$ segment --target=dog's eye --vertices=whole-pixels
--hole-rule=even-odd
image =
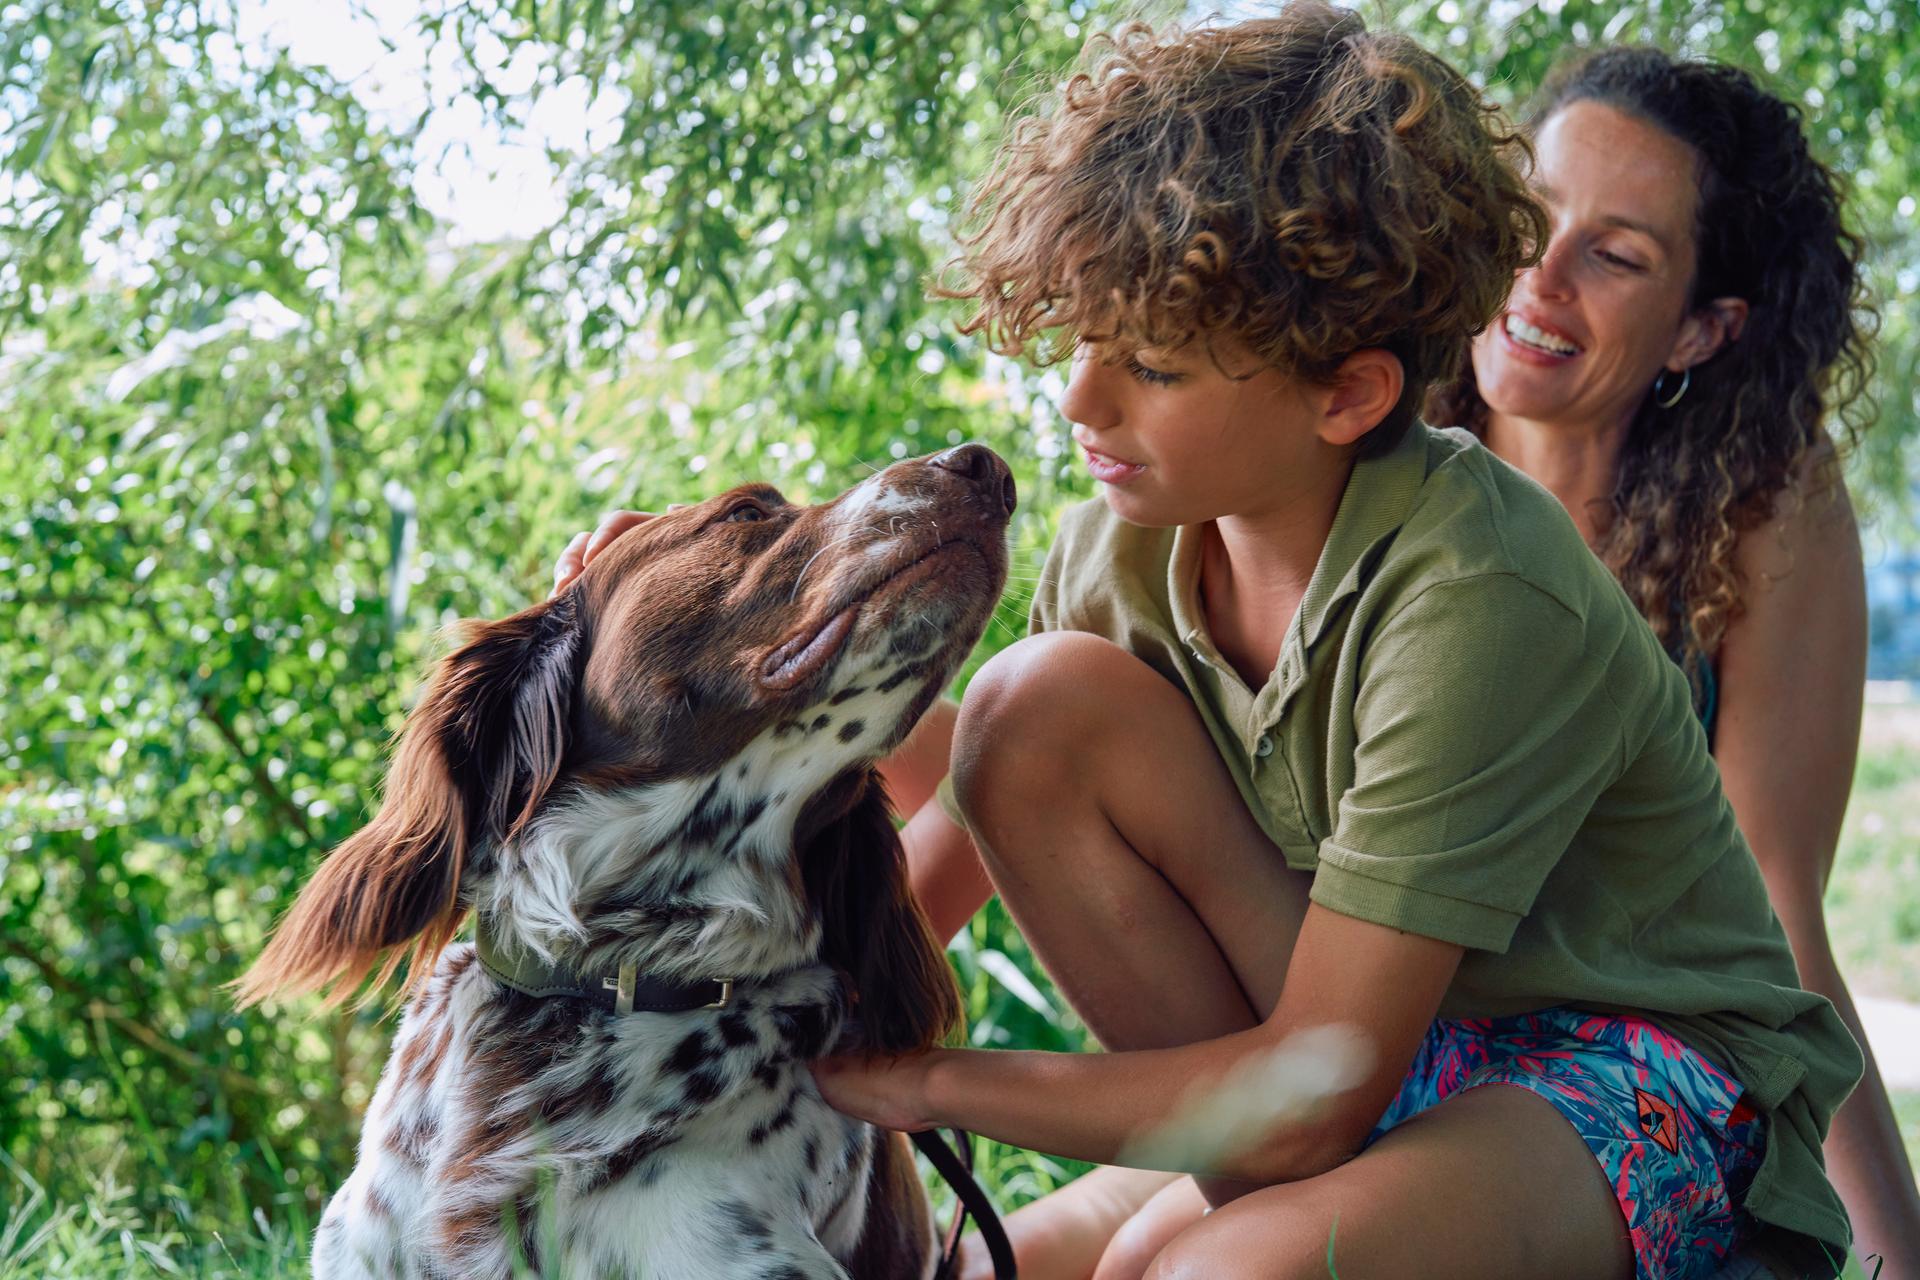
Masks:
[[[724,523],[743,523],[761,521],[767,519],[766,511],[756,503],[749,501],[743,501],[732,508],[721,518]]]

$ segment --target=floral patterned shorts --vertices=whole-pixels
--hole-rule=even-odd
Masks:
[[[1745,1103],[1739,1083],[1675,1037],[1639,1018],[1559,1008],[1496,1019],[1435,1020],[1414,1059],[1404,1083],[1368,1142],[1455,1093],[1490,1084],[1518,1085],[1548,1100],[1567,1118],[1598,1160],[1612,1187],[1631,1234],[1639,1280],[1692,1280],[1712,1274],[1730,1253],[1745,1220],[1736,1203],[1752,1180],[1764,1141],[1758,1115]]]

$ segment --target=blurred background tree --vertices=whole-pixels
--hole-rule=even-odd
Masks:
[[[949,222],[1011,107],[1057,72],[1114,6],[1083,3],[544,0],[319,7],[266,0],[0,0],[0,637],[0,1158],[0,1275],[58,1235],[149,1266],[223,1267],[242,1237],[282,1262],[299,1254],[305,1221],[345,1169],[390,1027],[374,1013],[322,1017],[306,1006],[238,1016],[221,995],[321,855],[365,818],[386,747],[445,622],[508,613],[540,595],[565,537],[614,506],[656,507],[760,477],[818,499],[889,460],[977,437],[1014,460],[1024,496],[1015,582],[982,651],[1019,633],[1030,578],[1062,505],[1087,493],[1051,404],[1061,383],[956,338],[953,308],[926,301],[924,282],[951,249]],[[1389,14],[1517,102],[1568,42],[1640,39],[1751,65],[1803,104],[1824,153],[1851,176],[1886,318],[1880,405],[1856,472],[1889,512],[1903,509],[1916,413],[1913,213],[1920,37],[1910,1],[1609,4],[1416,0]],[[979,1043],[1074,1047],[1082,1037],[1002,915],[990,911],[955,948]],[[993,1172],[1008,1200],[1021,1200],[1073,1171],[999,1152]]]

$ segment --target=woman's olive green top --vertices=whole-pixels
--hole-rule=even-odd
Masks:
[[[1684,677],[1554,497],[1463,433],[1415,426],[1389,454],[1356,463],[1316,569],[1267,683],[1250,690],[1213,646],[1197,595],[1200,529],[1129,526],[1097,500],[1068,512],[1037,587],[1032,628],[1101,634],[1151,665],[1190,696],[1250,810],[1293,867],[1313,872],[1311,899],[1343,914],[1468,947],[1440,1016],[1498,1016],[1559,1005],[1644,1015],[1736,1075],[1767,1120],[1767,1152],[1744,1205],[1755,1217],[1843,1254],[1851,1232],[1822,1168],[1821,1144],[1831,1115],[1862,1073],[1862,1055],[1830,1003],[1800,988],[1788,944],[1724,794]]]

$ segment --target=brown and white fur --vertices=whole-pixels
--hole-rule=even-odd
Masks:
[[[691,1280],[926,1276],[935,1264],[930,1217],[903,1140],[832,1112],[816,1093],[806,1063],[830,1050],[910,1051],[934,1045],[959,1019],[952,976],[907,888],[902,854],[872,762],[899,743],[977,639],[1004,583],[1013,482],[991,451],[973,444],[889,467],[828,504],[801,508],[756,485],[653,519],[618,539],[567,592],[503,621],[478,624],[433,675],[399,742],[381,810],[323,863],[239,988],[242,1001],[326,988],[343,995],[410,954],[409,1001],[362,1131],[357,1167],[326,1209],[314,1245],[316,1277],[507,1277],[518,1264],[545,1275]],[[452,935],[471,912],[508,943],[578,972],[610,971],[629,959],[656,978],[737,980],[728,1008],[618,1015],[576,998],[524,996],[492,978]]]

